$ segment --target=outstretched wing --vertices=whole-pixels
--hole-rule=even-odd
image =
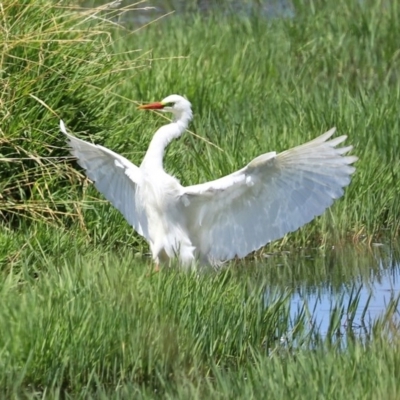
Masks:
[[[215,263],[231,259],[236,256],[243,257],[271,241],[282,237],[287,233],[295,230],[322,213],[338,198],[343,195],[343,188],[349,184],[355,168],[349,165],[358,159],[354,156],[342,156],[353,147],[334,148],[345,140],[346,135],[327,141],[335,132],[334,128],[321,136],[305,144],[279,154],[269,153],[257,157],[242,169],[218,180],[184,188],[182,199],[191,236],[201,258],[211,263]]]
[[[86,174],[94,183],[96,188],[111,202],[113,206],[119,210],[131,226],[141,235],[148,239],[148,229],[147,218],[143,211],[137,207],[136,200],[136,193],[137,187],[141,185],[142,175],[140,169],[125,158],[104,147],[86,142],[67,133],[65,126],[61,119],[60,126],[62,133],[66,135],[71,148],[71,152],[77,159],[78,164],[86,170]]]

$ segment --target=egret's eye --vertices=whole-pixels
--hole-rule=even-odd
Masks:
[[[169,103],[164,103],[164,106],[167,107],[172,107],[176,104],[173,102],[167,102]]]

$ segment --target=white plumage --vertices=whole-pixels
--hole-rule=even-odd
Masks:
[[[274,152],[264,154],[254,159],[245,167],[225,177],[209,182],[186,187],[181,186],[178,180],[165,172],[163,168],[163,157],[166,146],[185,131],[192,117],[191,104],[181,96],[172,95],[159,102],[138,107],[142,109],[156,109],[173,113],[173,122],[160,128],[155,134],[139,168],[123,157],[101,146],[88,143],[67,133],[63,121],[60,122],[61,131],[67,136],[73,154],[97,188],[123,215],[130,225],[149,242],[154,260],[157,264],[177,257],[182,265],[189,266],[197,259],[202,263],[215,265],[238,256],[242,257],[289,232],[294,231],[317,216],[322,214],[335,200],[343,195],[343,188],[349,184],[355,168],[350,165],[358,159],[354,156],[344,156],[352,147],[335,148],[347,138],[343,136],[328,140],[334,133],[334,128],[310,142],[278,154]]]

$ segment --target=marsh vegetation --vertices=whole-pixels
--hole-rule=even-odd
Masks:
[[[398,107],[400,96],[399,6],[396,1],[294,2],[294,17],[269,19],[259,15],[174,14],[142,27],[137,20],[118,25],[118,9],[81,9],[44,0],[23,3],[12,0],[0,4],[0,85],[0,263],[2,275],[0,286],[0,394],[9,398],[259,398],[398,398],[399,389],[398,297],[394,296],[360,336],[350,323],[345,346],[336,337],[344,316],[352,316],[359,303],[359,276],[368,276],[380,262],[398,271],[396,239],[399,231],[400,145]],[[287,149],[308,140],[336,125],[339,134],[347,134],[359,159],[353,180],[344,197],[321,217],[242,262],[234,262],[220,272],[183,273],[176,267],[151,275],[147,246],[89,183],[69,155],[57,124],[61,117],[78,136],[105,145],[139,164],[155,131],[164,121],[162,116],[136,112],[137,103],[160,99],[171,93],[186,95],[192,102],[195,116],[189,133],[171,145],[166,156],[166,169],[184,184],[193,184],[228,174],[263,152]],[[302,307],[294,314],[290,311],[293,291],[304,284],[322,286],[328,282],[354,290],[350,300],[341,297],[327,313],[329,326],[323,334],[310,323],[312,308]],[[383,255],[369,245],[380,242]]]

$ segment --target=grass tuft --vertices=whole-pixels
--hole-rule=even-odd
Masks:
[[[83,220],[82,211],[88,201],[82,202],[82,193],[87,185],[82,173],[78,172],[65,149],[65,142],[57,128],[58,121],[62,116],[74,131],[85,131],[96,136],[103,128],[112,129],[108,114],[115,101],[109,101],[109,96],[121,78],[121,72],[135,74],[147,64],[147,60],[139,59],[140,52],[125,50],[123,58],[118,56],[113,48],[115,41],[112,37],[113,32],[125,29],[109,19],[116,11],[103,6],[88,10],[43,0],[22,3],[15,1],[3,3],[0,8],[1,31],[0,38],[3,45],[0,54],[1,87],[0,96],[0,215],[4,222],[17,225],[21,219],[52,222],[74,220],[81,224]],[[126,6],[119,13],[127,11]]]

